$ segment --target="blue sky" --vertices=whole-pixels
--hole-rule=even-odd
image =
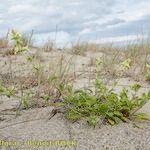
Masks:
[[[103,41],[122,41],[126,39],[133,39],[139,36],[143,36],[150,33],[150,0],[27,0],[23,1],[19,0],[3,0],[0,5],[0,36],[4,35],[8,29],[14,28],[21,32],[25,33],[29,33],[34,28],[36,42],[39,43],[44,42],[47,38],[54,39],[55,37],[55,33],[56,25],[58,26],[57,39],[57,43],[60,45],[64,45],[65,43],[74,41],[79,38],[82,40],[95,41],[99,42]]]

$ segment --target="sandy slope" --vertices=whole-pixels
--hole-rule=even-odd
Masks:
[[[17,117],[15,116],[15,112],[9,110],[15,108],[18,103],[18,101],[14,99],[9,99],[4,96],[0,96],[0,115],[1,119],[0,124],[0,144],[2,144],[2,141],[17,141],[17,147],[10,147],[4,146],[0,147],[1,150],[22,150],[20,149],[28,150],[32,149],[39,150],[150,150],[150,122],[137,123],[140,128],[138,128],[132,123],[126,124],[128,123],[122,123],[115,126],[105,125],[100,124],[94,129],[88,126],[84,120],[79,121],[73,124],[69,122],[64,118],[63,114],[57,114],[49,120],[47,119],[51,112],[54,107],[41,108],[37,108],[21,111],[21,115]],[[64,140],[74,140],[77,142],[75,147],[74,144],[73,142],[73,147],[47,146],[46,147],[42,146],[29,147],[25,142],[30,141],[39,141]],[[132,79],[128,78],[123,78],[118,81],[118,85],[115,91],[120,91],[121,88],[135,83]],[[87,84],[88,80],[84,77],[83,77],[75,81],[75,87],[81,87]],[[87,62],[90,58],[86,58],[82,59],[79,55],[79,57],[75,59],[78,63],[80,70]],[[141,111],[146,112],[150,115],[150,103],[147,103]],[[149,90],[150,88],[148,84],[142,83],[141,93]],[[2,68],[6,59],[6,58],[2,58],[0,64]],[[4,67],[0,73],[4,73],[8,70]],[[19,64],[22,57],[20,55]],[[47,59],[50,58],[46,54]],[[14,65],[14,69],[18,70],[17,69]]]

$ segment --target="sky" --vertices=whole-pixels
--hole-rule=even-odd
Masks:
[[[0,37],[4,35],[9,29],[15,29],[23,33],[27,34],[34,30],[34,34],[35,42],[38,44],[44,43],[48,39],[55,40],[55,37],[58,45],[64,45],[70,42],[76,41],[79,39],[85,41],[105,42],[110,41],[119,41],[130,40],[134,39],[138,36],[144,37],[149,34],[150,30],[150,0],[0,0]],[[56,32],[56,26],[57,28],[57,35]]]

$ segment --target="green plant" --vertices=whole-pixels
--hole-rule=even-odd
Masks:
[[[94,127],[97,125],[98,121],[98,117],[95,115],[91,115],[90,117],[89,115],[88,121],[87,119],[88,124]]]
[[[72,82],[73,80],[70,75],[71,74],[70,71],[72,61],[72,57],[68,60],[66,61],[64,56],[62,55],[59,61],[54,65],[56,65],[55,69],[51,69],[49,74],[48,77],[48,84],[52,86],[53,88],[57,90],[58,94],[57,97],[60,97],[65,95],[69,92],[68,91],[72,89]],[[52,68],[55,66],[51,66]]]
[[[4,95],[8,97],[8,98],[12,97],[17,98],[20,102],[19,106],[22,106],[24,110],[25,109],[28,109],[29,107],[29,103],[32,97],[32,96],[31,92],[23,93],[20,95],[19,96],[17,91],[18,91],[15,87],[9,86],[11,87],[6,87],[0,79],[0,95]]]
[[[5,87],[2,80],[0,80],[0,93],[1,95],[5,95],[10,98],[11,97],[15,95],[16,94],[16,90],[15,87],[11,86],[9,87]]]
[[[29,102],[31,101],[32,95],[31,93],[26,93],[20,97],[21,99],[21,104],[24,109],[28,109],[29,107]]]
[[[128,69],[132,66],[131,65],[132,60],[129,58],[125,60],[120,64],[122,65],[124,69]]]
[[[12,29],[11,34],[12,38],[11,38],[13,41],[14,42],[13,51],[15,55],[19,53],[20,53],[24,52],[28,50],[28,47],[26,46],[24,46],[24,42],[23,38],[17,31],[13,30]]]
[[[150,81],[150,73],[147,73],[145,76],[145,80],[148,81]]]
[[[48,102],[51,97],[47,94],[43,95],[42,97],[45,102],[45,103],[49,103]]]
[[[112,89],[108,89],[105,85],[102,80],[96,79],[96,88],[94,93],[90,90],[81,90],[75,91],[71,93],[65,98],[66,116],[69,120],[74,121],[76,121],[83,117],[86,117],[89,124],[93,126],[97,126],[95,125],[97,124],[99,119],[101,119],[110,124],[113,125],[120,122],[120,121],[127,122],[132,118],[139,115],[140,114],[136,113],[148,100],[150,100],[150,92],[146,94],[145,93],[141,96],[137,96],[137,93],[140,88],[140,85],[136,84],[129,89],[135,93],[133,95],[130,99],[129,95],[129,91],[125,88],[118,94],[114,92],[113,87]],[[146,114],[142,114],[142,117],[139,116],[140,119],[145,119],[146,117],[147,119]]]

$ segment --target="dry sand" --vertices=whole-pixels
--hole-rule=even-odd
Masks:
[[[21,115],[16,117],[14,112],[10,109],[15,108],[18,103],[17,99],[10,98],[10,99],[5,96],[0,96],[0,141],[0,145],[5,144],[1,142],[16,141],[17,143],[16,147],[10,146],[0,146],[0,150],[28,150],[32,149],[37,150],[150,150],[150,122],[144,122],[138,123],[139,128],[132,123],[121,123],[117,125],[113,126],[107,125],[103,125],[99,124],[95,129],[88,126],[84,119],[75,123],[71,123],[65,119],[63,114],[57,114],[52,118],[48,121],[47,119],[54,107],[37,108],[21,111]],[[73,144],[73,147],[60,147],[60,145],[50,146],[36,146],[32,147],[25,143],[28,141],[38,141],[36,142],[45,141],[54,141],[54,140],[58,141],[59,140],[74,141],[69,145]],[[136,82],[129,78],[123,78],[118,81],[118,85],[115,91],[120,91],[122,87],[128,86]],[[88,55],[87,58],[81,56],[77,56],[75,60],[79,66],[77,68],[82,70],[82,67],[87,64],[90,60],[90,55]],[[8,70],[7,57],[1,58],[0,65],[1,70],[0,74],[5,74]],[[76,87],[81,87],[87,84],[88,80],[84,76],[74,82]],[[26,71],[28,67],[24,61],[22,56],[19,56],[17,60],[18,61],[17,65],[24,63],[24,65],[20,65],[22,70],[23,67]],[[147,112],[150,116],[150,103],[147,103],[140,111]],[[146,83],[142,83],[141,93],[149,90],[150,86]],[[53,54],[45,54],[45,62],[57,54]],[[13,70],[19,69],[16,66],[12,66]],[[27,73],[25,70],[25,74]]]

